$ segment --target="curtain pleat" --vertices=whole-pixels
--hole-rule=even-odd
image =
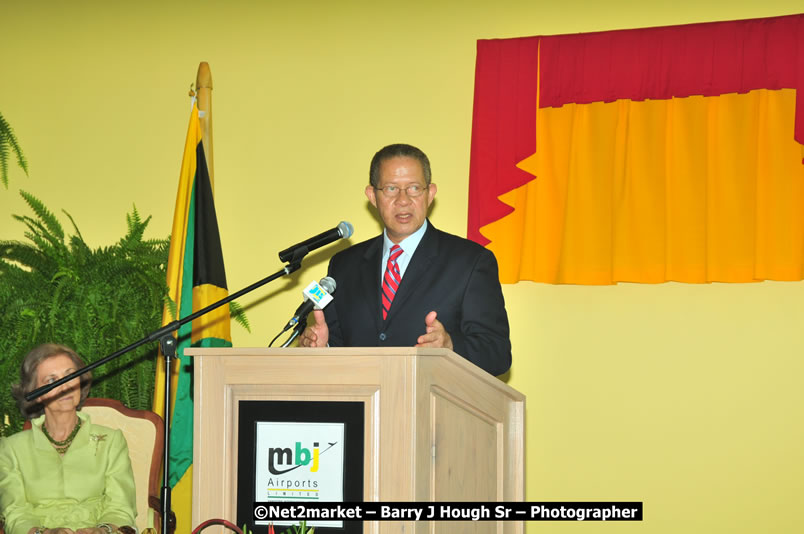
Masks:
[[[804,168],[801,164],[801,146],[792,139],[794,90],[757,90],[750,93],[636,102],[622,100],[610,103],[574,104],[539,110],[538,127],[539,149],[519,165],[535,179],[500,198],[513,209],[512,214],[482,228],[500,264],[501,280],[509,284],[523,279],[550,283],[605,284],[624,282],[656,283],[674,281],[695,283],[801,279],[804,236]]]

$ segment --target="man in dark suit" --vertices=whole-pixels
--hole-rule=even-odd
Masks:
[[[497,262],[492,252],[471,241],[438,230],[427,220],[427,213],[438,189],[432,182],[429,160],[421,150],[409,145],[397,144],[385,147],[375,154],[370,166],[370,182],[365,191],[367,198],[376,207],[385,227],[382,235],[355,245],[337,254],[331,259],[328,274],[337,281],[337,296],[324,311],[315,311],[315,323],[305,329],[299,343],[306,347],[339,346],[405,346],[449,348],[495,376],[506,372],[512,363],[508,321],[498,275]]]

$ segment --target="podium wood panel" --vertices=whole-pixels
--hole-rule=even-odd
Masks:
[[[361,401],[365,405],[364,464],[364,500],[375,501],[524,501],[524,395],[447,349],[384,348],[270,349],[252,348],[192,348],[185,352],[194,357],[194,434],[193,527],[210,518],[236,519],[238,404],[242,400]],[[365,533],[445,533],[450,532],[523,533],[522,522],[385,522],[365,522]]]

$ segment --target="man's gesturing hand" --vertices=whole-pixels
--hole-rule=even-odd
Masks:
[[[437,312],[431,310],[425,318],[426,333],[418,337],[416,347],[423,347],[444,348],[453,349],[453,344],[450,336],[441,322],[437,320]]]

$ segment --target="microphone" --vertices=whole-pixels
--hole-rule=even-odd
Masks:
[[[281,262],[288,262],[294,259],[299,260],[308,253],[319,248],[329,244],[341,238],[349,238],[353,233],[353,227],[350,222],[341,221],[338,226],[292,246],[279,252],[279,258]]]
[[[336,283],[334,279],[330,277],[323,277],[319,283],[312,281],[303,291],[304,297],[304,301],[296,310],[293,317],[289,320],[283,331],[284,332],[300,323],[306,322],[306,318],[313,309],[322,309],[334,299],[330,294],[336,290]]]

